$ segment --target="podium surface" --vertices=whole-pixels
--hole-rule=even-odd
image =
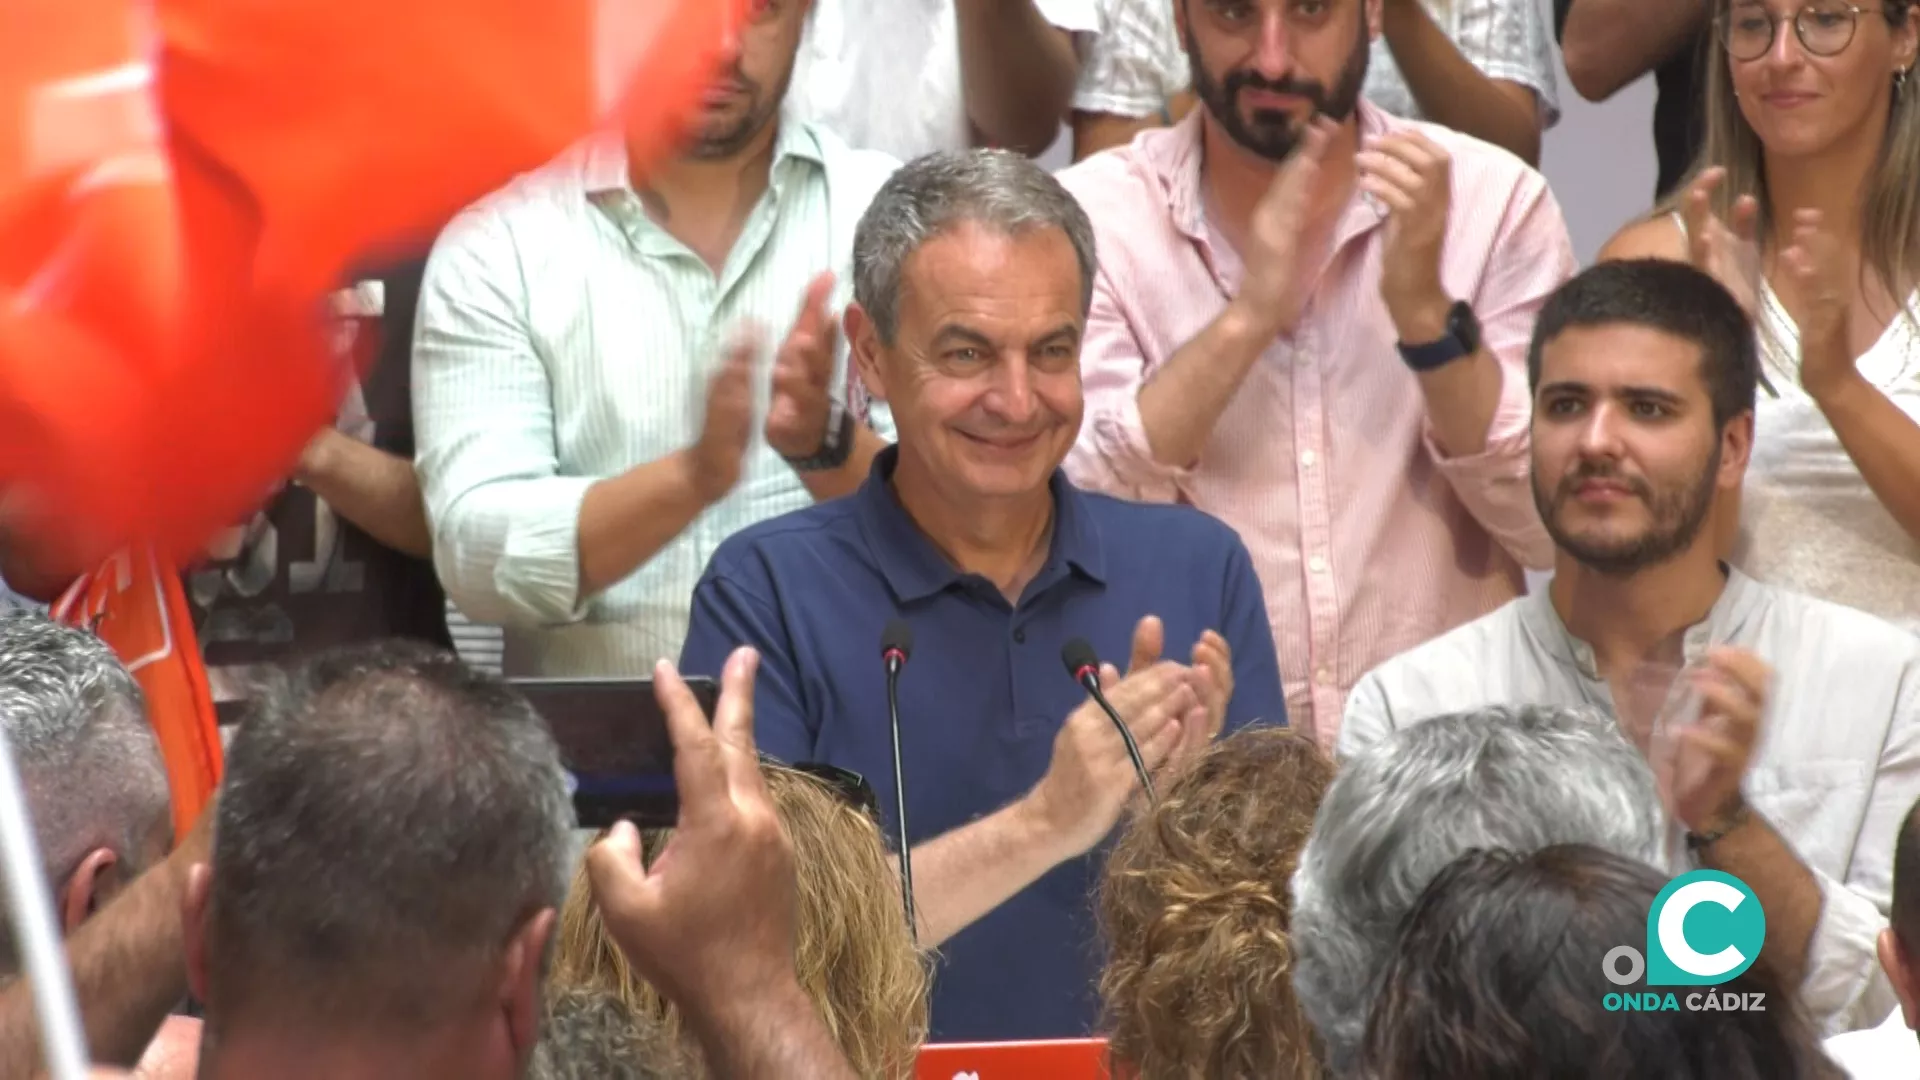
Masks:
[[[1106,1040],[1100,1039],[948,1044],[929,1045],[921,1050],[916,1067],[916,1080],[1114,1080],[1108,1068]]]

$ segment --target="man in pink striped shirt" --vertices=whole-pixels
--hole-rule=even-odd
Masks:
[[[1061,175],[1095,222],[1100,266],[1081,359],[1087,417],[1066,467],[1077,484],[1141,500],[1190,502],[1238,529],[1263,583],[1292,721],[1332,748],[1349,687],[1377,663],[1498,606],[1524,590],[1523,567],[1546,568],[1553,550],[1530,497],[1526,347],[1540,304],[1575,268],[1564,220],[1542,177],[1505,151],[1439,126],[1393,119],[1360,99],[1371,39],[1379,33],[1381,0],[1173,0],[1202,107],[1177,126],[1150,132]]]

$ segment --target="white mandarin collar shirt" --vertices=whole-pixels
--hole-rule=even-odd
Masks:
[[[1770,700],[1745,789],[1751,805],[1779,832],[1816,877],[1825,899],[1801,992],[1804,1005],[1829,1034],[1871,1026],[1896,1002],[1876,959],[1876,937],[1886,924],[1894,848],[1901,821],[1920,796],[1920,639],[1871,615],[1753,581],[1734,569],[1706,620],[1686,631],[1684,650],[1689,663],[1719,644],[1750,649],[1775,669]],[[1544,588],[1388,661],[1363,678],[1350,696],[1337,748],[1342,759],[1421,719],[1496,704],[1592,706],[1616,715],[1611,689],[1599,675],[1591,648],[1567,631]]]

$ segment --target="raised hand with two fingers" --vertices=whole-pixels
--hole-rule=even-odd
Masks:
[[[753,735],[753,686],[759,658],[752,649],[735,650],[723,669],[721,693],[711,725],[697,700],[670,663],[662,659],[655,669],[656,691],[674,748],[674,775],[681,805],[676,830],[650,868],[643,863],[639,832],[624,821],[588,850],[586,863],[593,894],[613,940],[639,973],[691,1016],[734,1007],[770,989],[794,983],[793,954],[796,931],[796,880],[791,847],[764,781]]]

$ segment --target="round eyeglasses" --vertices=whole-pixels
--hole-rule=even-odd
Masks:
[[[1737,61],[1753,61],[1765,56],[1774,45],[1779,24],[1790,18],[1801,46],[1810,55],[1825,57],[1836,55],[1846,49],[1854,37],[1859,15],[1868,10],[1853,4],[1819,0],[1802,6],[1791,16],[1776,16],[1757,3],[1741,3],[1718,20],[1719,35],[1730,56]]]

